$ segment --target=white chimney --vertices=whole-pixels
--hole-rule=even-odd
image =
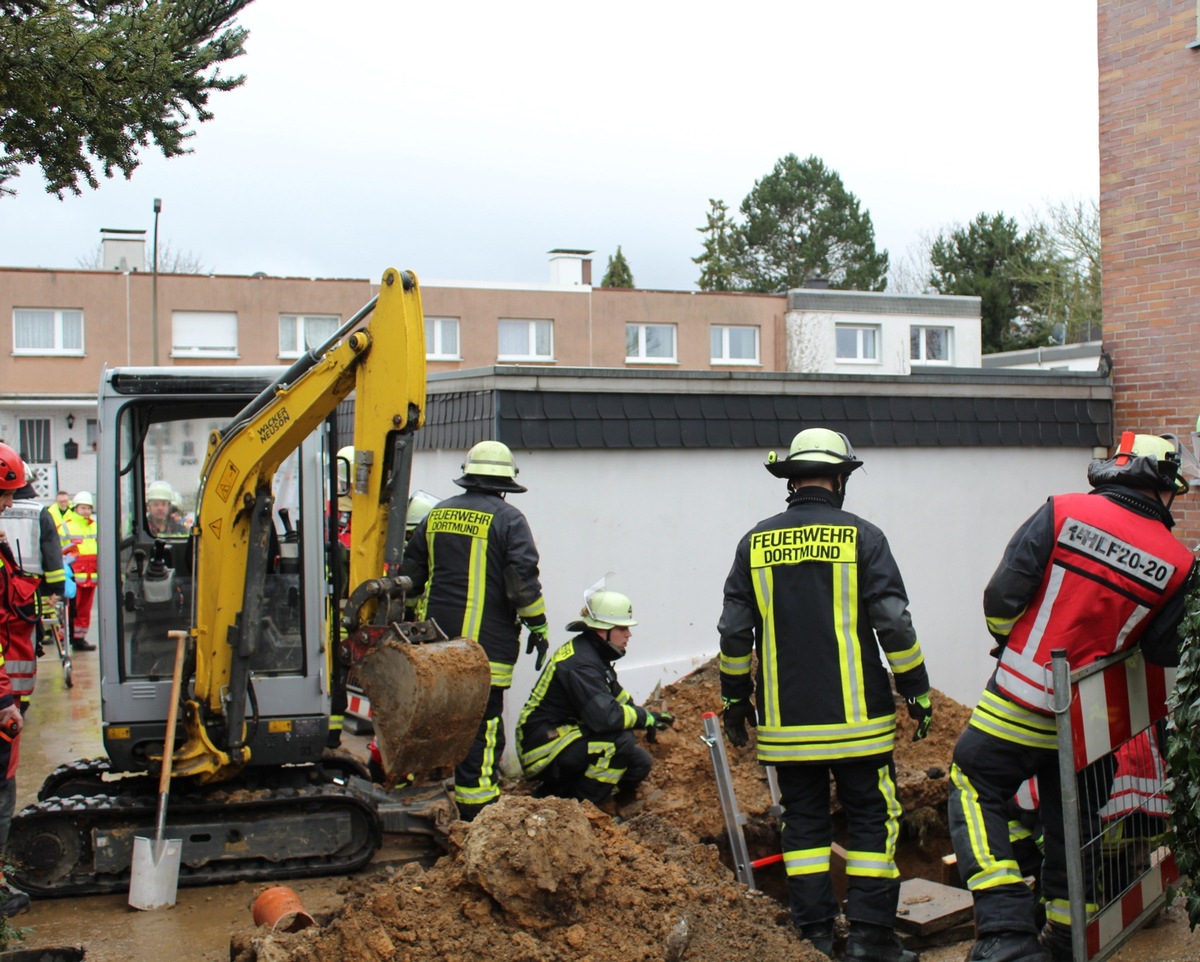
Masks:
[[[108,229],[101,228],[102,244],[102,269],[117,271],[133,271],[144,272],[146,268],[145,239],[145,230]]]
[[[550,258],[551,285],[560,286],[592,286],[592,262],[589,256],[593,250],[553,249],[549,252]]]

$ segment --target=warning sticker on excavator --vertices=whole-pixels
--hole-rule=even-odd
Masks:
[[[217,540],[220,540],[222,532],[223,520],[220,518],[208,525],[210,531]]]
[[[287,733],[292,731],[293,726],[291,719],[276,719],[268,721],[268,729],[269,733]]]
[[[222,501],[227,501],[235,486],[239,473],[237,466],[231,462],[228,462],[223,470],[220,477],[217,482],[216,490],[218,495]]]

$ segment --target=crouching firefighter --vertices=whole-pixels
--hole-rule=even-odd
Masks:
[[[539,678],[520,715],[517,732],[518,753],[527,777],[539,782],[538,796],[550,795],[585,800],[609,811],[633,800],[637,787],[651,771],[652,758],[633,733],[638,730],[653,732],[673,726],[674,717],[666,712],[652,712],[635,704],[619,682],[613,663],[625,655],[635,621],[629,597],[615,590],[601,589],[588,592],[580,619],[567,624],[567,630],[580,632],[556,650]]]

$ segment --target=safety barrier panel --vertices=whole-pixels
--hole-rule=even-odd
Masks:
[[[1136,647],[1072,672],[1063,649],[1054,650],[1052,663],[1066,850],[1073,962],[1098,962],[1109,957],[1163,907],[1170,886],[1179,876],[1174,857],[1165,846],[1167,807],[1163,761],[1167,700],[1174,684],[1175,670],[1148,664]]]

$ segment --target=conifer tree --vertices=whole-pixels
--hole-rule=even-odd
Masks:
[[[631,289],[635,287],[634,279],[627,261],[623,253],[620,245],[618,245],[616,254],[609,256],[606,271],[599,286],[606,288],[624,288]]]

